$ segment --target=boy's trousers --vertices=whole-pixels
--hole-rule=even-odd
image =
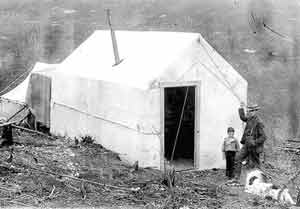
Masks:
[[[234,172],[235,156],[236,152],[234,151],[227,151],[225,152],[226,162],[226,176],[232,178],[234,177]]]

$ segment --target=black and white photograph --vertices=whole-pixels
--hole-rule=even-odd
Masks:
[[[300,208],[300,1],[295,0],[63,0],[0,0],[0,208],[44,208],[157,209],[292,209]]]

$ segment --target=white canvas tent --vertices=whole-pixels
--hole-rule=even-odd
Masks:
[[[183,123],[182,129],[189,124],[194,126],[179,139],[178,150],[186,144],[191,144],[193,155],[193,162],[195,167],[202,169],[225,167],[222,159],[221,146],[227,127],[231,126],[235,128],[237,137],[241,137],[242,129],[242,123],[239,118],[237,110],[241,101],[246,101],[247,95],[247,82],[204,40],[200,34],[192,33],[158,32],[117,31],[116,35],[121,59],[125,59],[118,65],[113,67],[114,61],[113,49],[111,43],[110,31],[96,31],[83,43],[53,71],[43,73],[44,76],[51,78],[51,93],[50,128],[52,133],[74,137],[90,135],[105,147],[119,153],[122,158],[132,163],[138,159],[140,166],[150,166],[163,168],[167,150],[171,150],[174,144],[173,135],[178,126],[177,117],[175,122],[168,118],[168,100],[172,101],[172,95],[176,95],[175,91],[180,92],[188,86],[190,90],[188,103],[189,103],[192,120],[184,119],[190,123]],[[184,96],[173,104],[178,110],[181,106]],[[173,123],[173,128],[167,125]],[[170,136],[169,128],[173,130]],[[32,82],[31,86],[38,85]]]

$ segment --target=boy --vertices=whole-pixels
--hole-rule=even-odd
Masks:
[[[226,176],[230,179],[232,179],[234,176],[234,161],[236,153],[238,152],[240,148],[238,140],[234,137],[234,129],[231,127],[230,127],[227,129],[228,137],[225,138],[222,146],[223,158],[223,159],[226,158]]]

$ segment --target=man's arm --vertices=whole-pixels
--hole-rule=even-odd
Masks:
[[[258,136],[256,140],[256,144],[260,145],[264,143],[267,138],[263,128],[264,128],[264,125],[262,123],[258,123],[257,126],[257,132]]]
[[[247,122],[247,117],[245,115],[244,109],[243,108],[239,108],[238,112],[239,110],[239,114],[240,118],[243,122]]]
[[[240,107],[238,111],[239,113],[240,118],[243,122],[247,122],[247,116],[246,118],[244,110],[245,106],[245,104],[246,103],[242,102],[240,103]]]

